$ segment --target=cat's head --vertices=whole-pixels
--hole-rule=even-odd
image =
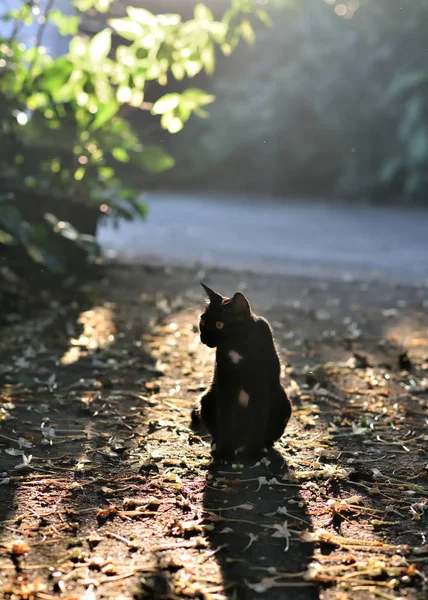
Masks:
[[[213,348],[226,341],[231,340],[244,328],[248,320],[252,318],[252,314],[250,304],[242,293],[238,292],[231,298],[224,297],[201,283],[208,296],[209,302],[200,318],[200,337],[202,342],[209,347]]]

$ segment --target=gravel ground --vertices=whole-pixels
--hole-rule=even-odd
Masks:
[[[127,598],[282,599],[426,599],[428,586],[428,456],[427,413],[428,391],[428,287],[396,286],[385,282],[324,281],[285,276],[263,276],[242,272],[118,265],[109,267],[105,280],[63,303],[52,302],[48,311],[39,307],[23,316],[11,312],[3,322],[0,339],[0,596],[20,600]],[[189,412],[194,401],[210,380],[214,353],[201,345],[197,331],[198,316],[204,302],[200,279],[227,296],[239,289],[247,295],[255,312],[270,319],[283,365],[283,380],[295,408],[289,426],[276,448],[257,464],[212,465],[209,440],[189,430]]]

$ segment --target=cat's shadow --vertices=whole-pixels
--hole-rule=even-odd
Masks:
[[[313,544],[299,542],[297,530],[311,529],[310,519],[305,512],[298,483],[294,483],[293,475],[280,451],[271,449],[258,464],[247,462],[236,467],[240,462],[238,457],[235,464],[212,463],[208,470],[203,502],[205,510],[209,515],[207,522],[215,527],[206,532],[223,575],[224,591],[228,598],[236,600],[250,600],[259,595],[253,586],[265,578],[276,578],[279,572],[301,573],[307,569],[313,552]],[[289,587],[289,582],[303,580],[301,576],[289,579],[278,577],[277,583],[287,583],[287,587],[269,586],[263,597],[274,600],[289,598],[295,600],[314,600],[319,597],[317,587]],[[283,528],[285,520],[292,533],[289,540],[279,535],[286,535]]]

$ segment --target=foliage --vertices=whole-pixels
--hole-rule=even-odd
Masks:
[[[258,33],[258,46],[243,53],[238,51],[217,75],[212,90],[218,100],[210,109],[210,120],[203,123],[194,122],[177,140],[170,140],[172,152],[177,142],[189,150],[183,161],[192,177],[204,182],[221,181],[230,187],[254,189],[254,183],[261,189],[281,193],[295,191],[320,195],[331,194],[361,199],[400,198],[407,202],[425,200],[427,183],[426,165],[428,158],[428,68],[425,51],[428,2],[414,2],[411,9],[398,0],[389,0],[327,3],[323,0],[303,0],[274,14],[275,28]],[[347,5],[348,11],[343,17],[339,13]],[[197,142],[187,145],[187,135]]]
[[[22,218],[20,211],[15,206],[0,202],[0,246],[23,249],[28,258],[34,262],[46,268],[53,273],[59,273],[65,269],[65,258],[53,242],[49,234],[49,229],[40,224],[30,223]],[[51,227],[51,231],[59,236],[74,242],[80,248],[91,255],[95,253],[96,249],[92,236],[80,233],[69,223],[59,221],[54,215],[48,213],[45,220]]]
[[[398,182],[406,195],[425,199],[428,182],[428,175],[426,167],[428,159],[428,69],[397,72],[384,97],[385,110],[393,117],[397,124],[389,151],[382,163],[379,173],[379,181],[382,185],[391,186]]]
[[[212,75],[215,68],[217,47],[228,56],[242,39],[253,44],[254,34],[250,19],[254,6],[247,0],[235,0],[220,20],[215,19],[210,9],[202,4],[196,4],[193,18],[184,22],[179,14],[154,14],[143,8],[127,7],[126,16],[109,19],[107,26],[90,39],[79,30],[82,14],[88,11],[107,12],[113,0],[73,0],[78,14],[66,17],[55,6],[55,0],[47,0],[42,16],[38,7],[22,0],[20,9],[7,12],[0,19],[12,24],[10,39],[0,39],[0,100],[2,104],[0,115],[0,177],[6,193],[0,200],[2,212],[0,245],[21,244],[31,257],[49,268],[60,268],[59,262],[47,249],[43,232],[46,224],[37,225],[24,222],[13,202],[30,192],[51,197],[60,214],[65,203],[83,203],[105,213],[130,219],[145,215],[145,207],[138,197],[138,190],[127,185],[117,174],[121,164],[126,163],[158,174],[174,166],[174,160],[163,148],[144,144],[135,133],[126,116],[125,105],[150,113],[155,120],[159,115],[162,128],[171,133],[179,132],[192,115],[207,116],[204,107],[214,101],[214,96],[194,87],[179,93],[166,93],[153,103],[145,100],[147,85],[154,82],[165,87],[170,76],[177,80],[192,78],[201,72]],[[61,36],[71,36],[68,53],[56,58],[47,55],[43,43],[47,24],[56,26]],[[36,44],[28,48],[18,39],[21,27],[37,24]],[[267,22],[267,13],[257,8],[256,17]],[[78,235],[73,234],[73,240],[82,240]]]

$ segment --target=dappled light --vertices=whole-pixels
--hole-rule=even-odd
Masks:
[[[31,382],[46,357],[35,355],[28,380],[20,377],[21,361],[10,371],[3,392],[10,418],[14,418],[14,434],[7,436],[3,419],[1,444],[7,450],[6,473],[1,481],[3,533],[6,543],[5,566],[17,563],[29,584],[45,573],[43,564],[56,563],[55,585],[69,594],[92,589],[112,595],[112,586],[127,598],[133,589],[146,598],[204,596],[218,600],[264,593],[276,600],[291,591],[303,600],[320,598],[320,586],[397,599],[404,585],[414,594],[425,582],[426,444],[424,430],[426,361],[407,347],[410,364],[404,363],[402,342],[424,338],[427,322],[419,310],[427,298],[427,288],[420,288],[417,304],[405,304],[412,290],[402,287],[392,304],[389,285],[374,282],[356,287],[354,282],[319,282],[306,279],[241,274],[240,287],[246,291],[254,309],[271,321],[283,364],[282,379],[293,404],[293,416],[281,440],[258,461],[249,464],[236,454],[236,460],[224,465],[211,462],[209,436],[190,428],[190,410],[212,377],[213,351],[200,344],[197,324],[204,302],[198,279],[211,282],[224,291],[235,290],[236,276],[233,272],[170,269],[137,267],[112,269],[109,279],[97,285],[97,302],[77,307],[62,321],[65,334],[60,347],[54,337],[45,336],[46,353],[62,358],[75,346],[81,350],[76,362],[58,365],[50,388],[31,389]],[[19,348],[20,323],[9,327],[10,348]],[[20,557],[12,548],[19,538],[30,547]],[[413,322],[411,337],[389,338],[392,329],[396,336]],[[80,324],[71,339],[66,331]],[[12,571],[0,569],[5,578]]]
[[[428,2],[420,0],[8,0],[0,6],[0,599],[22,600],[423,600],[428,594],[428,67],[426,60]]]
[[[99,348],[104,349],[113,343],[115,340],[116,329],[114,323],[114,314],[112,308],[108,306],[96,306],[91,309],[80,314],[77,320],[77,325],[83,325],[83,330],[78,338],[70,338],[70,347],[59,360],[62,365],[69,365],[77,361],[84,355]]]
[[[423,323],[423,318],[421,314],[420,323],[418,326],[414,321],[399,321],[386,327],[386,338],[388,342],[395,344],[399,347],[405,348],[408,353],[416,358],[421,359],[428,356],[428,332],[427,328]]]

